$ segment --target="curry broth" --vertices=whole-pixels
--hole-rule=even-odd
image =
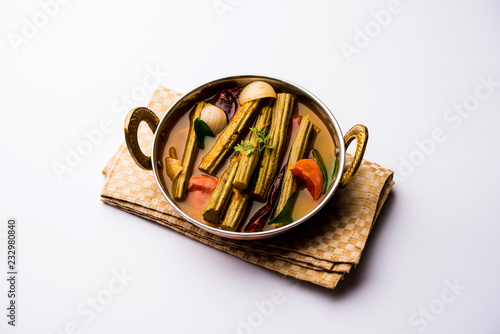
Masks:
[[[335,148],[334,141],[329,132],[325,124],[321,121],[320,117],[301,101],[296,98],[295,107],[292,113],[292,119],[309,114],[310,120],[320,130],[319,133],[315,134],[312,148],[318,150],[324,161],[328,174],[334,169],[334,162]],[[189,112],[182,116],[172,128],[167,135],[167,140],[163,149],[162,164],[168,155],[168,151],[171,146],[175,147],[179,161],[182,157],[190,124],[190,116],[194,110],[194,106]],[[321,194],[320,198],[315,201],[307,190],[301,188],[298,195],[297,200],[292,213],[292,217],[294,221],[298,220],[309,213],[319,204],[325,195]],[[203,209],[198,209],[196,204],[197,198],[189,192],[186,200],[182,202],[177,201],[177,204],[182,211],[195,220],[214,226],[204,221],[202,214]],[[208,153],[220,134],[215,137],[217,138],[205,137],[205,148],[199,150],[196,158],[192,175],[208,175],[197,169],[204,155]],[[296,129],[292,130],[291,124],[288,133],[287,144],[281,163],[281,167],[288,161],[288,154],[295,136]],[[251,201],[249,207],[248,214],[244,222],[240,226],[239,230],[241,231],[247,223],[250,217],[266,203]],[[161,171],[168,192],[171,192],[172,181],[167,177],[165,167]],[[228,165],[229,161],[229,156],[213,176],[221,177]],[[273,229],[273,225],[265,225],[264,230]],[[304,159],[312,157],[310,154]]]

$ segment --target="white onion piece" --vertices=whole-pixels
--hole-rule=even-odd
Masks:
[[[165,163],[167,176],[173,181],[174,181],[183,168],[180,161],[174,158],[168,157],[166,158],[165,159]]]
[[[265,98],[269,97],[276,98],[276,93],[271,85],[263,81],[254,81],[246,86],[240,93],[238,99],[240,106],[247,102],[257,99]]]
[[[222,131],[226,126],[228,122],[226,113],[220,108],[216,106],[211,104],[207,104],[201,112],[200,119],[204,121],[210,128],[215,135]]]

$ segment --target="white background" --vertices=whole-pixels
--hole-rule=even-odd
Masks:
[[[500,230],[498,197],[500,161],[498,128],[500,100],[500,3],[493,1],[458,1],[402,0],[382,27],[371,12],[394,9],[387,0],[347,2],[210,0],[188,1],[70,1],[64,4],[46,6],[53,16],[45,15],[39,1],[1,1],[0,126],[0,264],[0,333],[245,333],[496,333],[500,330],[499,241]],[[146,105],[154,89],[143,87],[143,80],[152,83],[149,71],[159,71],[157,83],[184,92],[208,80],[235,74],[263,74],[285,78],[309,89],[331,108],[345,132],[355,123],[363,123],[371,130],[366,158],[396,171],[396,184],[370,236],[359,266],[334,290],[292,280],[199,243],[170,230],[101,203],[98,197],[104,182],[101,170],[123,140],[123,120],[128,107]],[[17,217],[19,227],[17,327],[7,326],[6,229],[8,217]],[[76,150],[86,140],[85,133],[99,128],[101,122],[110,122],[111,128],[70,171],[58,176],[53,164],[65,164],[70,150]],[[461,117],[449,109],[466,103],[471,111]],[[131,278],[122,286],[113,276],[123,271]],[[95,299],[107,302],[92,312],[88,302]],[[495,81],[489,92],[480,79]],[[270,301],[272,293],[281,293],[280,303]],[[349,45],[358,52],[348,55],[341,50]],[[439,142],[429,143],[435,132],[441,132]],[[358,30],[370,30],[364,41]],[[30,30],[28,21],[40,26]],[[261,312],[256,304],[268,306]],[[477,86],[482,97],[475,97]]]

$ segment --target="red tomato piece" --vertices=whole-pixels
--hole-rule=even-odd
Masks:
[[[199,190],[203,192],[211,194],[216,187],[218,183],[219,179],[216,177],[204,175],[196,175],[191,177],[189,182],[188,191],[192,191]]]
[[[200,210],[204,208],[208,202],[212,193],[216,187],[218,183],[219,179],[216,177],[204,175],[191,176],[188,188],[188,196],[187,200],[191,206]]]
[[[317,163],[314,159],[303,159],[298,161],[294,164],[288,167],[292,174],[293,175],[305,181],[307,189],[315,200],[319,198],[321,194],[323,186],[323,179],[320,168]]]

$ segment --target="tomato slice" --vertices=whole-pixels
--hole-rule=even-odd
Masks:
[[[305,181],[307,189],[314,199],[317,200],[320,196],[322,191],[323,185],[323,178],[318,163],[313,159],[303,159],[298,161],[294,164],[288,167],[292,174],[293,175]]]
[[[189,182],[188,191],[193,191],[197,190],[201,191],[210,195],[216,187],[218,183],[219,179],[216,177],[204,175],[196,175],[191,177]]]
[[[218,178],[212,176],[202,175],[195,175],[190,178],[188,190],[188,195],[187,200],[191,207],[201,210],[206,206],[209,200],[212,193],[216,187],[218,183]]]

